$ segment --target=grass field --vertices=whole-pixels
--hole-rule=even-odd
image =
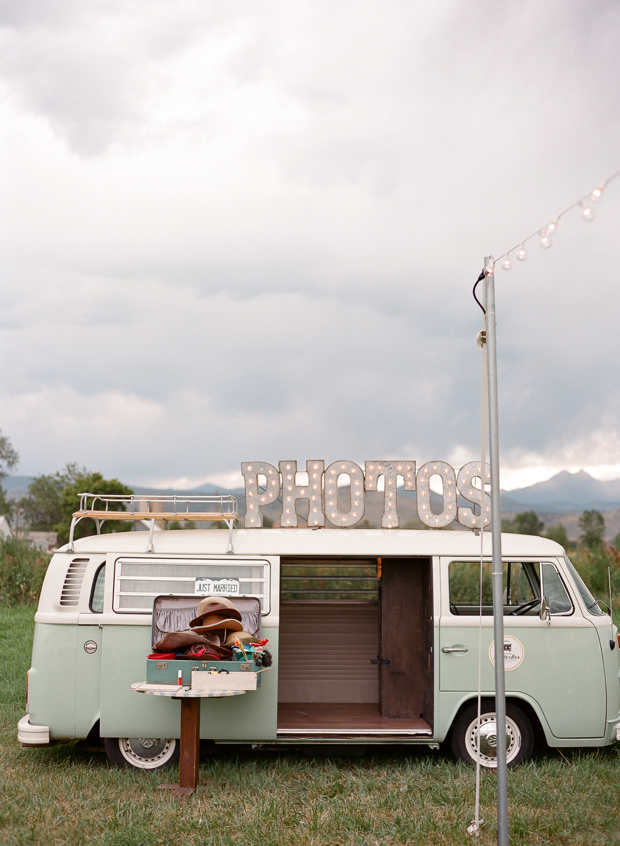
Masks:
[[[177,770],[151,774],[110,769],[104,754],[87,754],[71,743],[48,749],[21,749],[16,740],[16,723],[24,712],[25,673],[30,663],[33,608],[0,609],[0,843],[11,846],[68,844],[102,846],[145,846],[153,844],[272,846],[415,844],[457,844],[473,842],[464,830],[473,817],[474,771],[434,751],[422,749],[407,753],[395,748],[367,757],[333,758],[294,753],[226,752],[202,759],[200,792],[182,802],[154,789],[178,776]],[[539,751],[531,762],[509,773],[510,844],[620,844],[620,745],[598,750]],[[482,785],[483,816],[488,822],[476,844],[495,844],[495,776],[485,772]]]

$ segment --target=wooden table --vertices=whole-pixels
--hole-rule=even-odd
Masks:
[[[160,785],[160,789],[172,789],[176,796],[184,797],[194,792],[198,786],[199,778],[200,722],[200,699],[205,698],[219,698],[244,694],[246,690],[194,690],[187,686],[168,685],[140,682],[131,685],[132,690],[141,693],[181,700],[180,746],[179,767],[179,784]]]

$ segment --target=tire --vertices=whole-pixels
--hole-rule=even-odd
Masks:
[[[514,767],[531,756],[534,746],[534,733],[530,720],[523,710],[511,702],[506,702],[507,766]],[[465,707],[456,720],[452,728],[450,745],[451,751],[455,758],[474,766],[477,758],[477,700]],[[495,707],[493,700],[483,700],[481,704],[480,761],[482,767],[492,770],[497,769],[497,758],[496,754],[497,736]]]
[[[106,753],[110,762],[115,766],[122,768],[129,767],[144,770],[153,770],[171,766],[178,762],[179,754],[179,741],[175,739],[139,738],[105,738],[104,742]]]

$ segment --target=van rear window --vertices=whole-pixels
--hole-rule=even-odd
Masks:
[[[120,613],[151,613],[154,598],[163,594],[201,596],[210,595],[237,596],[253,596],[261,599],[262,614],[269,614],[269,604],[270,562],[263,559],[203,559],[191,558],[167,559],[150,557],[146,558],[118,558],[115,563],[113,610]]]

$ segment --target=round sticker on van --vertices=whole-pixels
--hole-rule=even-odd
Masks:
[[[92,654],[96,652],[98,647],[96,641],[91,640],[84,642],[84,651],[88,654]]]
[[[517,638],[510,636],[505,636],[503,645],[504,663],[504,667],[505,671],[512,670],[519,666],[522,662],[524,657],[524,648],[522,644]],[[489,657],[492,664],[495,665],[495,640],[490,644]]]

